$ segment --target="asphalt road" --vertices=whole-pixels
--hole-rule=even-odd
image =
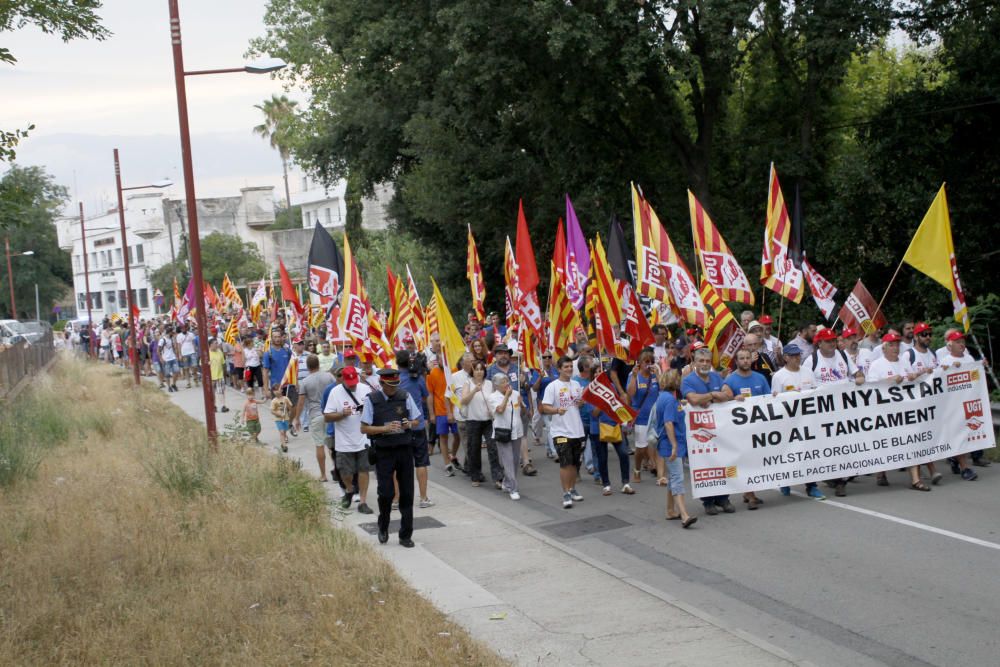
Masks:
[[[979,481],[964,482],[944,468],[945,480],[929,494],[909,490],[906,472],[890,473],[890,487],[876,487],[874,477],[864,477],[849,485],[847,498],[816,501],[800,495],[784,498],[777,491],[758,494],[766,503],[753,513],[735,495],[736,514],[708,517],[697,502],[688,505],[699,522],[685,532],[676,521],[664,521],[665,493],[647,473],[634,496],[601,496],[600,488],[585,478],[578,486],[586,499],[568,510],[562,509],[556,466],[539,447],[531,450],[540,475],[520,480],[522,500],[516,503],[487,484],[475,489],[464,476],[444,477],[436,455],[431,479],[531,527],[558,536],[585,553],[817,665],[1000,665],[996,624],[1000,611],[1000,580],[993,575],[1000,555],[1000,465],[979,469]],[[599,608],[601,591],[593,591],[594,605]],[[590,525],[568,523],[590,517]]]

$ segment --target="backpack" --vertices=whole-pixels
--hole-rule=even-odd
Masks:
[[[845,364],[845,367],[849,370],[851,365],[846,353],[844,350],[838,349],[837,351],[841,356]],[[819,353],[819,349],[814,350],[811,356],[812,369],[815,370],[818,359]]]
[[[911,367],[915,362],[916,357],[915,348],[911,347],[908,351],[907,350],[909,363]],[[937,360],[935,351],[928,348],[928,350],[936,362]]]

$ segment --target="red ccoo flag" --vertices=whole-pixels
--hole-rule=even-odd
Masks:
[[[535,257],[523,209],[523,201],[519,200],[515,257],[515,267],[518,289],[521,295],[520,301],[514,305],[537,336],[543,338],[543,319],[537,293],[539,279]]]
[[[847,326],[864,331],[865,334],[870,334],[885,326],[888,322],[878,309],[878,304],[863,284],[860,278],[839,312],[839,318]]]
[[[297,314],[301,317],[303,309],[299,296],[285,267],[281,258],[279,256],[279,268],[281,291],[281,296],[282,300],[291,303],[294,307]]]
[[[608,371],[603,371],[586,386],[581,397],[583,401],[599,409],[607,416],[620,424],[634,420],[639,413],[620,400],[613,386]]]

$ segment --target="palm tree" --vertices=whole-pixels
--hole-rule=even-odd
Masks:
[[[271,147],[278,151],[282,160],[286,201],[286,207],[291,207],[288,177],[288,163],[291,151],[291,125],[295,118],[297,102],[288,99],[286,95],[272,95],[271,99],[265,101],[261,104],[255,105],[264,115],[264,123],[253,127],[253,133],[268,141]]]

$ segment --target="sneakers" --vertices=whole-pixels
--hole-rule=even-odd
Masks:
[[[459,472],[464,472],[464,470],[457,458],[452,458],[451,463],[450,465],[456,470],[461,471]]]
[[[522,471],[525,476],[536,476],[538,471],[531,462],[524,465]]]
[[[584,497],[574,488],[570,490],[570,494],[573,501],[578,502],[584,500]]]
[[[424,509],[432,507],[435,503],[428,498],[424,498],[420,500],[419,504],[419,508]]]
[[[983,457],[977,459],[973,459],[973,465],[980,467],[988,467],[991,465],[991,461]]]
[[[281,444],[280,446],[281,452],[286,453],[288,452],[288,448],[287,444]]]
[[[449,463],[449,464],[445,466],[445,471],[447,476],[452,477],[456,476],[455,475],[454,465]]]
[[[365,503],[362,503],[358,506],[357,511],[362,514],[373,514],[373,510]]]
[[[394,511],[398,510],[399,508],[398,502],[392,502],[391,506],[391,510]]]
[[[566,492],[563,494],[563,498],[562,505],[565,510],[573,506],[573,499],[571,493]]]
[[[825,500],[826,496],[820,491],[818,487],[810,487],[807,491],[807,495],[811,498],[818,500]]]
[[[735,513],[735,508],[728,499],[721,505],[722,512],[727,513]]]
[[[716,505],[712,504],[713,505],[706,505],[704,508],[707,515],[714,516],[719,514],[719,509]]]
[[[786,497],[790,496],[791,491],[790,487],[786,486],[782,486],[781,488],[780,486],[780,492],[782,496],[786,496]]]
[[[635,492],[629,484],[625,484],[622,489],[622,493],[626,495],[631,495],[635,494]]]
[[[612,495],[613,492],[611,487],[609,486],[604,486],[603,489],[602,493],[604,496],[608,496]]]
[[[931,481],[932,485],[938,485],[941,483],[943,476],[941,473],[937,472],[932,476]]]
[[[846,484],[840,483],[835,486],[835,496],[840,497],[846,497]]]
[[[229,412],[230,410],[227,406],[223,406],[222,405],[221,412],[226,413],[224,412]]]
[[[961,476],[963,480],[968,481],[973,481],[977,479],[979,475],[975,471],[970,468],[966,468],[966,469],[962,471]]]
[[[349,510],[352,502],[353,492],[347,492],[343,497],[340,502],[340,506],[342,510]]]
[[[520,494],[516,491],[512,491],[514,492],[510,492],[510,499],[514,501],[516,501],[520,500]]]

